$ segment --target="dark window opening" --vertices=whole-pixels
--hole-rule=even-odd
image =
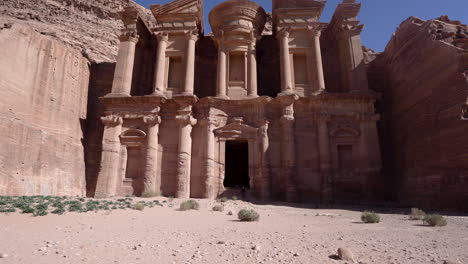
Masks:
[[[225,162],[225,173],[224,186],[234,188],[249,188],[249,170],[248,141],[226,141]]]
[[[344,170],[348,170],[353,168],[353,164],[352,147],[351,145],[338,145],[338,155],[339,169]]]

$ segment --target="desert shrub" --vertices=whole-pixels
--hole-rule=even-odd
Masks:
[[[29,206],[24,208],[23,208],[21,213],[24,214],[29,214],[34,213],[34,208],[33,208]]]
[[[238,198],[237,196],[233,196],[232,195],[231,200],[235,201],[239,199]]]
[[[60,208],[57,208],[50,212],[53,214],[61,215],[65,213],[65,209],[62,207],[58,207]]]
[[[228,201],[228,198],[226,197],[222,197],[216,200],[219,202],[224,203]]]
[[[366,212],[363,212],[361,216],[361,220],[365,223],[379,223],[380,221],[380,217],[377,213],[365,211]]]
[[[133,209],[136,210],[143,211],[145,207],[145,203],[143,202],[136,202],[138,203],[134,204]]]
[[[416,208],[411,208],[411,212],[409,216],[409,219],[412,220],[423,220],[426,215],[426,214],[423,210]]]
[[[76,201],[74,200],[72,201],[68,201],[69,206],[68,207],[68,211],[71,212],[81,212],[83,210],[82,205],[80,201]]]
[[[435,214],[433,215],[426,215],[423,220],[423,222],[430,226],[437,226],[439,227],[448,225],[447,224],[447,219],[441,215]]]
[[[224,206],[222,205],[215,205],[212,209],[213,211],[222,212],[224,211]]]
[[[180,204],[180,208],[178,208],[182,211],[193,210],[198,210],[199,208],[199,203],[197,201],[193,200],[188,200]]]
[[[48,211],[46,210],[39,209],[41,210],[35,210],[33,214],[33,216],[44,216],[48,214]]]
[[[255,210],[251,209],[243,209],[239,211],[238,215],[238,219],[241,221],[245,222],[258,221],[260,216]]]

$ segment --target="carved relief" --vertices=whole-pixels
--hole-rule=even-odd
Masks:
[[[118,126],[123,124],[123,120],[121,116],[113,115],[107,115],[109,116],[101,117],[101,120],[105,127],[113,127]]]

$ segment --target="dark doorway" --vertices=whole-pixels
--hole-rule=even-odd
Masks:
[[[249,188],[249,169],[248,142],[246,141],[237,140],[235,141],[226,141],[225,162],[225,172],[224,187],[241,188]]]

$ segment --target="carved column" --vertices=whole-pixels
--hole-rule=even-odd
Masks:
[[[328,124],[330,117],[328,114],[319,114],[317,119],[318,139],[319,155],[320,163],[320,167],[322,174],[322,202],[330,202],[332,199],[332,183],[331,166],[330,141],[329,137]]]
[[[285,182],[286,188],[286,201],[292,202],[297,200],[297,189],[294,170],[295,170],[295,149],[294,126],[294,113],[293,104],[285,106],[283,110],[283,114],[280,120],[282,129],[281,154],[282,176]]]
[[[258,97],[257,86],[257,70],[256,51],[255,47],[256,43],[256,39],[254,35],[253,34],[255,33],[252,33],[251,42],[249,43],[248,52],[248,97]]]
[[[156,35],[158,42],[157,54],[155,71],[154,75],[153,94],[154,95],[162,96],[165,90],[165,86],[164,84],[165,78],[166,56],[166,51],[168,40],[168,35],[164,33],[158,33]]]
[[[268,151],[269,145],[269,139],[268,134],[269,122],[265,120],[265,121],[259,130],[260,138],[260,147],[259,145],[261,162],[260,163],[260,172],[259,179],[256,185],[260,186],[259,187],[259,198],[263,200],[269,199],[271,195],[271,183],[269,169]]]
[[[282,86],[281,84],[282,89],[282,93],[293,93],[293,90],[291,66],[289,47],[289,31],[285,29],[278,32],[278,36],[280,43],[280,60],[281,68]]]
[[[380,116],[369,112],[369,114],[361,114],[360,119],[360,128],[361,132],[360,139],[360,149],[361,169],[363,179],[364,195],[369,198],[373,196],[372,189],[373,183],[380,170],[381,166],[381,158],[377,128],[376,123],[379,120]]]
[[[193,32],[189,32],[187,35],[186,53],[185,60],[185,78],[183,95],[193,95],[194,89],[194,77],[195,73],[194,69],[195,65],[195,45],[198,38],[198,36]]]
[[[316,81],[315,85],[316,91],[313,92],[319,92],[325,90],[325,82],[323,69],[322,58],[320,43],[320,39],[321,33],[318,29],[314,29],[312,30],[311,31],[313,36],[314,42],[313,51],[314,57],[315,67],[312,69],[315,75],[316,75],[314,79]]]
[[[206,140],[206,154],[204,168],[204,172],[206,177],[205,184],[205,192],[204,197],[208,199],[215,199],[217,195],[217,189],[215,185],[215,137],[213,132],[215,128],[219,125],[219,120],[211,118],[206,118],[201,121],[201,125],[205,128],[204,130],[206,134],[205,138]]]
[[[135,56],[136,43],[138,42],[138,35],[134,33],[130,35],[124,35],[119,37],[120,42],[118,54],[114,76],[112,88],[112,93],[106,96],[130,96],[132,83],[133,69],[134,64]]]
[[[223,49],[221,44],[219,44],[218,47],[218,57],[217,78],[217,95],[215,96],[222,98],[227,98],[226,91],[226,84],[227,56],[226,52]]]
[[[176,198],[190,198],[190,180],[191,160],[191,156],[192,140],[191,138],[192,126],[196,125],[197,120],[192,117],[190,113],[185,113],[185,111],[176,116],[176,120],[179,126],[179,135],[177,172],[176,178],[177,184]]]
[[[158,147],[159,125],[161,122],[161,118],[156,115],[150,115],[145,117],[144,115],[143,120],[148,126],[147,131],[146,154],[146,159],[144,175],[144,192],[149,194],[153,194],[155,195],[160,194],[161,180],[157,175],[158,153]]]
[[[120,139],[119,137],[121,133],[123,120],[122,117],[114,115],[110,115],[102,118],[101,119],[105,127],[103,136],[102,151],[100,171],[98,176],[95,195],[96,198],[104,198],[114,196],[116,195],[119,172],[120,153],[121,147]]]

